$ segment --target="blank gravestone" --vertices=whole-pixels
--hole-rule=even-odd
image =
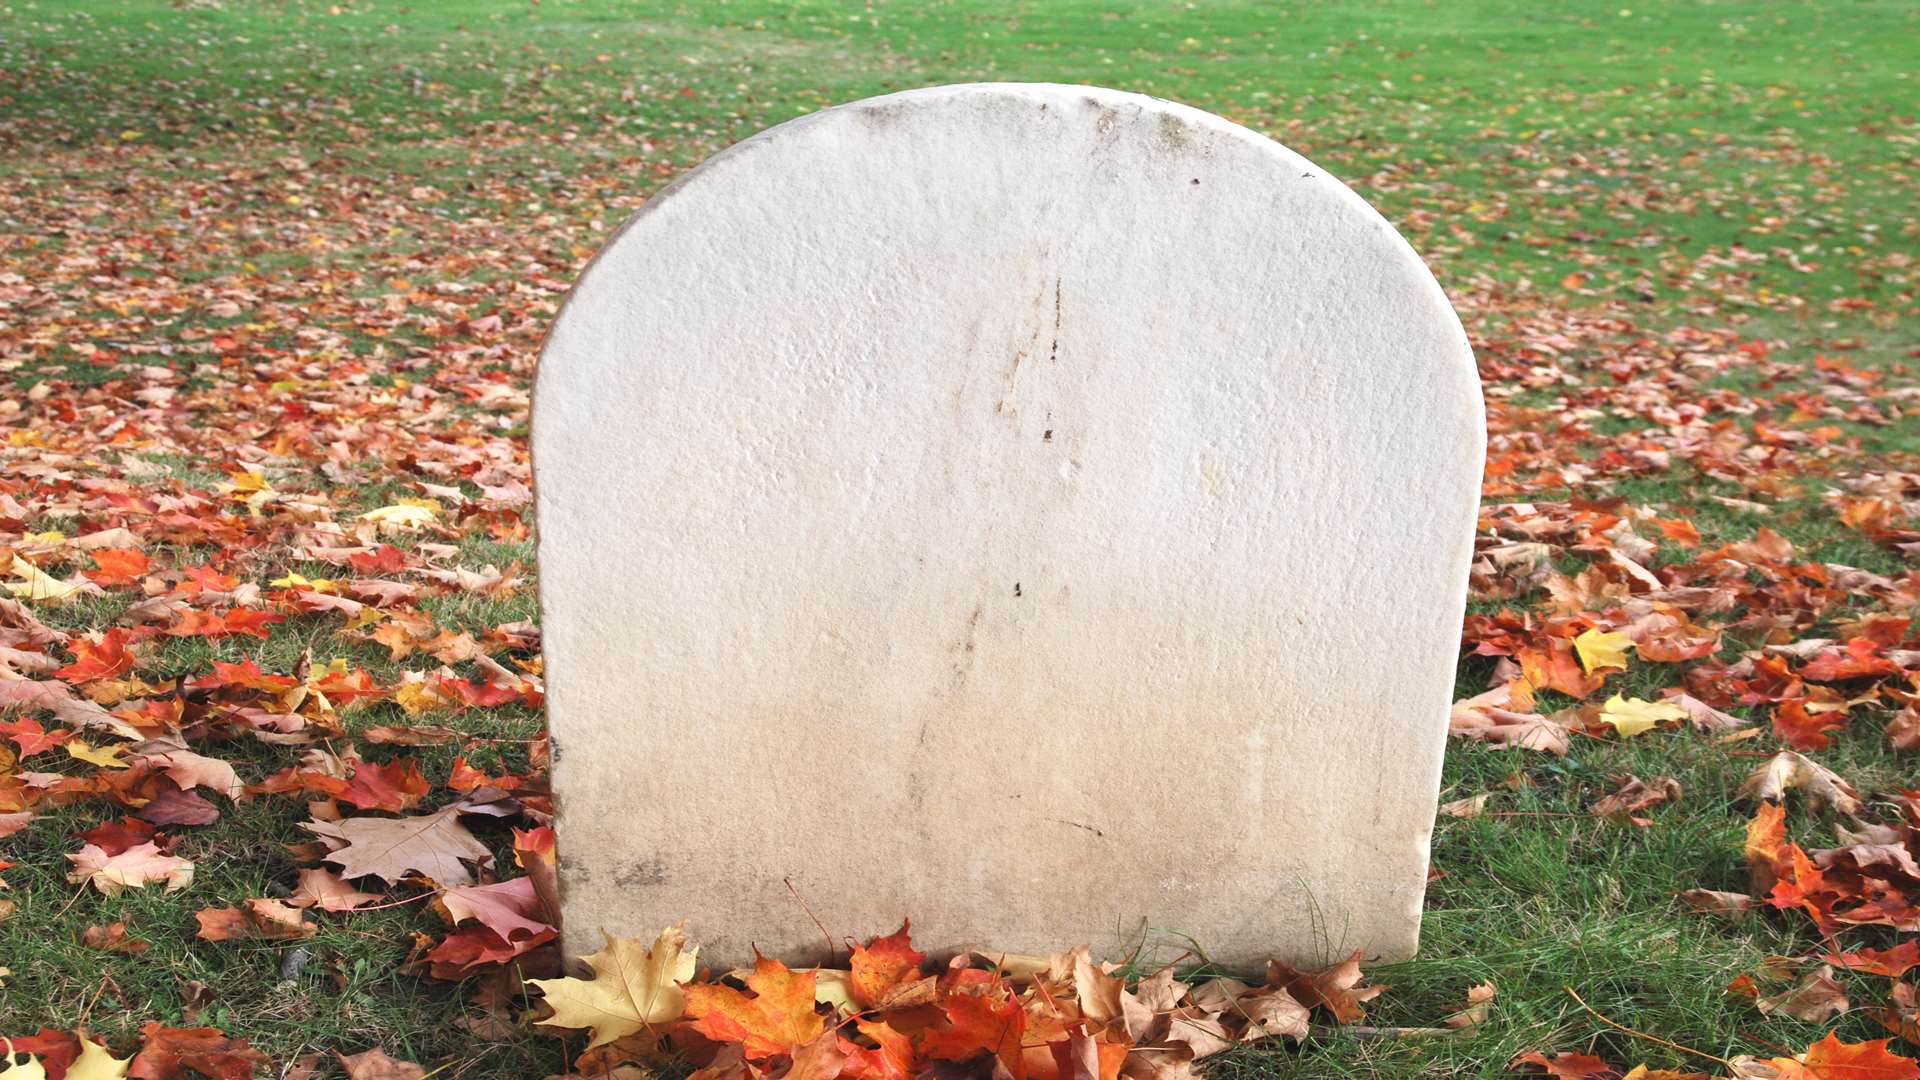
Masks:
[[[1041,952],[1086,941],[1116,954],[1151,930],[1186,934],[1224,965],[1415,951],[1485,440],[1477,376],[1463,331],[1437,283],[1389,223],[1327,173],[1269,139],[1195,108],[1090,86],[995,84],[943,87],[870,99],[791,121],[728,149],[651,199],[588,268],[551,330],[538,372],[534,429],[540,572],[567,946],[575,954],[682,920],[715,966],[749,963],[753,946],[794,963],[824,960],[829,939],[888,931],[910,914],[920,946]]]

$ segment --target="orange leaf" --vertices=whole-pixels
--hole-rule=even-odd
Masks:
[[[1838,709],[1814,713],[1806,708],[1805,699],[1797,698],[1781,702],[1773,713],[1773,727],[1775,735],[1782,742],[1796,750],[1822,749],[1830,745],[1831,740],[1826,733],[1846,727],[1847,713]]]
[[[125,649],[131,632],[124,628],[114,628],[102,634],[75,638],[68,645],[76,657],[75,661],[55,672],[56,677],[76,685],[119,676],[133,670],[135,660]]]
[[[1016,1080],[1026,1080],[1027,1072],[1022,1050],[1022,1040],[1025,1028],[1025,1012],[1016,1000],[998,1002],[984,995],[953,994],[943,1004],[949,1026],[926,1031],[922,1045],[930,1057],[943,1060],[963,1060],[982,1052],[992,1053]]]
[[[1882,1039],[1859,1043],[1841,1043],[1833,1032],[1823,1040],[1812,1045],[1800,1059],[1776,1058],[1770,1063],[1780,1070],[1778,1080],[1920,1080],[1920,1067],[1913,1059],[1889,1053],[1886,1048],[1890,1040]]]
[[[910,920],[906,920],[899,931],[889,936],[874,939],[867,946],[853,945],[850,964],[853,995],[859,1004],[869,1007],[877,1005],[888,991],[903,981],[917,976],[926,955],[913,949],[910,943]]]
[[[746,1056],[753,1060],[791,1053],[816,1039],[824,1028],[824,1019],[815,1010],[815,974],[811,971],[794,973],[779,961],[759,955],[753,972],[746,980],[753,997],[724,984],[697,984],[686,987],[686,1014],[696,1020],[695,1028],[714,1041],[740,1043]]]
[[[1920,966],[1920,939],[1908,939],[1889,949],[1866,949],[1824,957],[1826,961],[1855,972],[1880,975],[1897,979],[1915,966]]]
[[[99,569],[83,571],[84,575],[95,583],[104,587],[135,585],[150,567],[150,558],[138,549],[108,549],[96,550],[90,553]]]
[[[849,1080],[905,1080],[915,1070],[915,1055],[910,1037],[884,1022],[858,1020],[854,1023],[859,1032],[877,1044],[877,1049],[857,1047],[849,1053],[842,1075]]]
[[[1745,843],[1745,858],[1756,894],[1763,894],[1771,890],[1779,877],[1791,867],[1786,836],[1784,806],[1772,803],[1762,803],[1749,825]]]

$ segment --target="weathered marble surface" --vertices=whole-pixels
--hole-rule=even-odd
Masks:
[[[589,268],[553,327],[537,376],[534,429],[540,576],[569,948],[597,949],[600,929],[648,937],[683,917],[707,964],[747,963],[753,945],[794,962],[820,959],[827,946],[796,892],[836,937],[890,931],[908,914],[922,946],[1042,951],[1081,942],[1122,952],[1149,926],[1188,934],[1226,964],[1414,952],[1465,588],[1484,435],[1478,380],[1462,328],[1430,273],[1390,225],[1334,178],[1272,141],[1200,110],[1112,90],[1058,85],[968,85],[874,98],[791,121],[727,150],[652,199]]]

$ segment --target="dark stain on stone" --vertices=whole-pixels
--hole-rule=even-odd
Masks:
[[[614,880],[619,886],[627,888],[663,884],[667,879],[666,869],[662,863],[656,860],[649,860],[621,869]]]
[[[1059,349],[1059,339],[1062,320],[1062,281],[1060,276],[1056,275],[1054,286],[1054,324],[1049,356],[1050,361],[1057,361]]]
[[[1049,820],[1076,828],[1091,832],[1098,837],[1104,838],[1104,832],[1098,828],[1085,824],[1065,819],[1054,818]]]

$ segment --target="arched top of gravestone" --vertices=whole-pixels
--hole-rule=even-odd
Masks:
[[[1313,264],[1364,262],[1386,271],[1397,288],[1391,295],[1350,297],[1353,319],[1372,319],[1395,308],[1411,323],[1458,326],[1452,307],[1414,249],[1365,201],[1316,164],[1265,136],[1206,111],[1168,100],[1103,87],[1044,83],[972,83],[913,89],[832,107],[769,128],[717,153],[652,196],[596,255],[563,305],[550,336],[561,336],[577,304],[588,303],[601,264],[619,263],[606,287],[625,290],[636,284],[627,275],[640,264],[665,276],[645,285],[670,289],[678,278],[716,271],[747,254],[737,244],[783,249],[795,260],[832,218],[856,212],[863,196],[935,208],[948,197],[982,196],[980,217],[992,218],[990,191],[968,191],[975,169],[941,170],[945,165],[995,163],[986,170],[1007,181],[1021,174],[1081,185],[1086,196],[1107,197],[1129,189],[1140,198],[1128,216],[1130,226],[1171,229],[1226,200],[1270,211],[1291,240],[1266,251],[1239,246],[1252,261],[1218,270],[1261,279],[1291,260]],[[1480,383],[1463,330],[1446,347],[1428,354],[1436,406],[1481,413]],[[1348,284],[1332,273],[1305,291],[1333,294]],[[963,257],[969,240],[991,242],[989,233],[948,238]],[[544,370],[566,354],[550,344],[541,357]],[[1288,255],[1315,250],[1322,259],[1290,260]],[[1238,216],[1220,211],[1217,224],[1238,224]],[[919,188],[912,198],[898,199],[900,186]],[[920,252],[931,265],[950,253]],[[1062,193],[1046,193],[1042,204],[1060,203]],[[1086,230],[1063,215],[1053,223]],[[755,229],[752,236],[736,235],[729,226]],[[1023,160],[1043,167],[1021,170]]]
[[[1431,273],[1382,217],[1320,168],[1260,135],[1190,107],[1108,89],[991,83],[912,91],[824,110],[735,145],[652,198],[587,269],[549,334],[535,384],[533,434],[541,599],[568,947],[594,948],[598,931],[649,936],[683,917],[715,965],[748,963],[755,947],[790,960],[824,960],[809,907],[838,934],[891,928],[909,913],[921,945],[1042,952],[1149,924],[1187,932],[1224,964],[1408,955],[1414,946],[1467,581],[1484,439],[1478,382],[1464,333]]]

